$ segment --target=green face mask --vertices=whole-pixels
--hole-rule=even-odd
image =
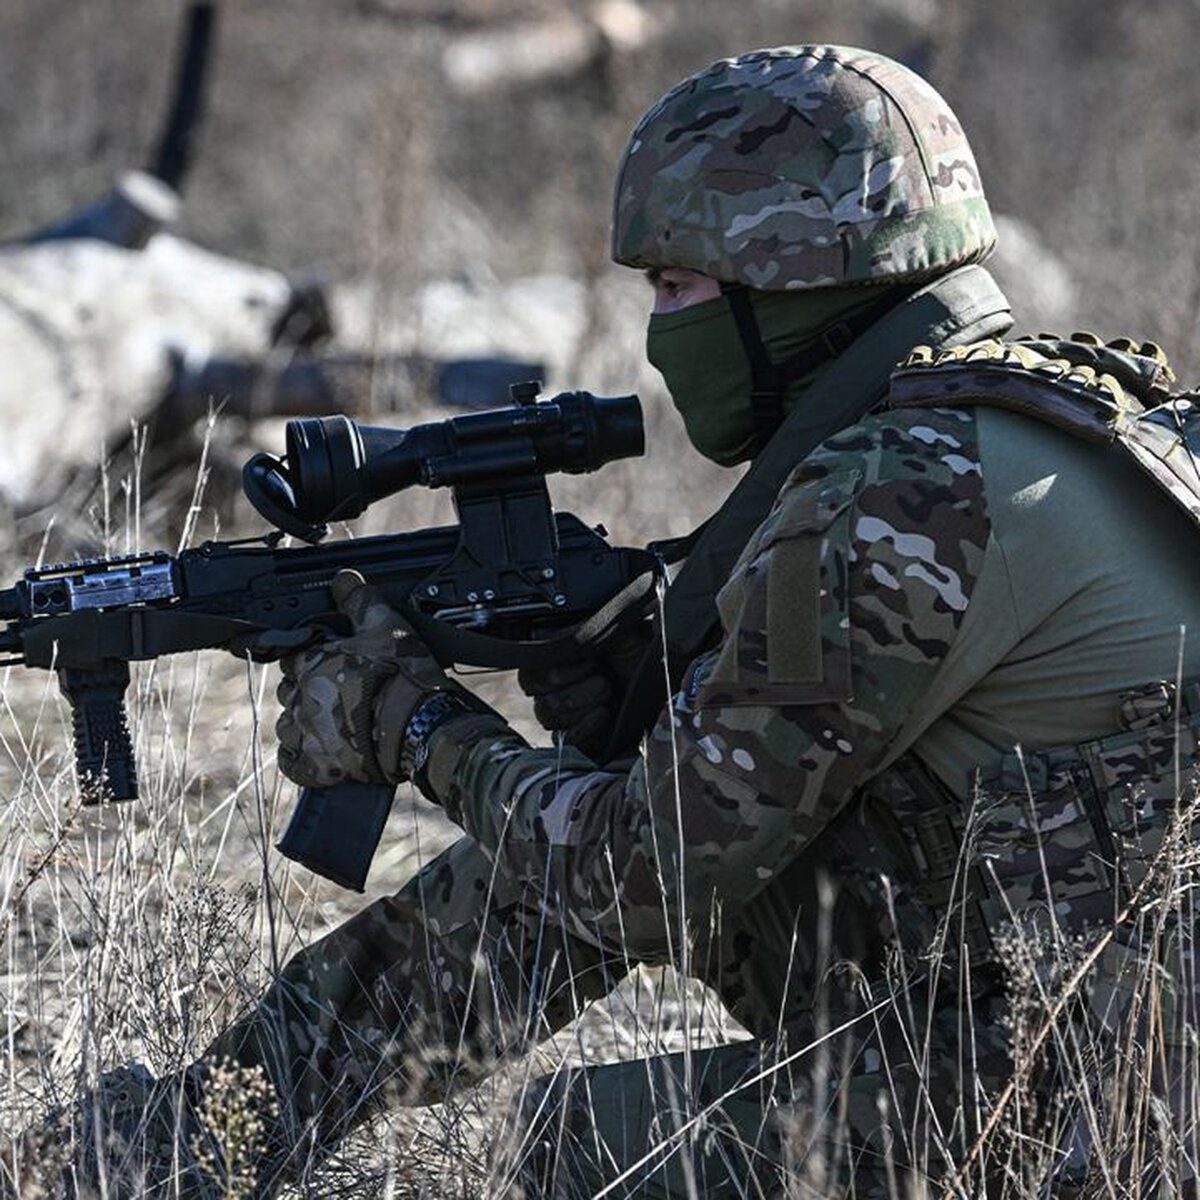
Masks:
[[[674,403],[683,418],[689,439],[702,455],[725,467],[750,459],[759,447],[759,435],[751,405],[752,379],[750,366],[727,300],[722,296],[671,313],[651,314],[647,335],[647,357],[662,375]],[[795,292],[751,292],[751,298],[763,341],[772,362],[783,362],[800,351],[828,326],[883,299],[884,288],[840,288]],[[807,375],[790,383],[784,405],[789,408],[827,364],[823,364]]]
[[[652,314],[649,320],[646,351],[650,363],[661,373],[674,403],[683,418],[689,440],[702,455],[724,466],[731,466],[751,456],[756,442],[756,429],[750,405],[751,371],[727,300],[721,296],[672,313]]]

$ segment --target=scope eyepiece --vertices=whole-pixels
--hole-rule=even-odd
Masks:
[[[644,454],[643,422],[638,396],[599,397],[575,391],[543,401],[529,402],[403,429],[359,425],[343,415],[289,421],[286,428],[286,460],[259,453],[247,463],[243,473],[244,490],[256,509],[277,527],[313,542],[323,535],[325,522],[356,518],[373,502],[413,485],[456,487],[471,483],[558,472],[581,473],[593,471],[608,462]]]

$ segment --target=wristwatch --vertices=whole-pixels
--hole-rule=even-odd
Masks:
[[[448,720],[454,717],[478,712],[479,708],[472,704],[461,694],[455,691],[441,690],[427,693],[417,704],[410,715],[404,730],[400,749],[398,766],[404,777],[417,783],[417,775],[423,771],[428,755],[428,742],[433,732]]]

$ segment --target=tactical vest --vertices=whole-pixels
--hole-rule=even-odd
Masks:
[[[969,805],[950,793],[908,753],[868,784],[837,836],[843,874],[869,892],[884,921],[884,935],[920,953],[935,945],[954,956],[964,947],[974,963],[996,961],[1013,926],[1061,945],[1090,929],[1109,928],[1151,891],[1146,875],[1170,867],[1168,839],[1191,840],[1195,797],[1200,776],[1200,681],[1153,681],[1117,699],[1122,730],[1082,745],[1007,755],[997,772],[977,780],[976,793]],[[1093,335],[1076,333],[1070,339],[1036,338],[1007,343],[990,339],[942,352],[919,346],[893,373],[887,400],[891,408],[989,405],[1024,414],[1125,455],[1200,527],[1200,396],[1171,391],[1175,378],[1159,346],[1123,340],[1105,344]]]

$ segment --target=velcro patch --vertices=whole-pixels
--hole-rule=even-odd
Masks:
[[[698,702],[733,704],[805,704],[844,699],[850,696],[849,635],[847,580],[853,502],[861,483],[861,472],[853,470],[783,490],[775,507],[760,527],[716,600],[726,634],[720,654],[704,682]]]

